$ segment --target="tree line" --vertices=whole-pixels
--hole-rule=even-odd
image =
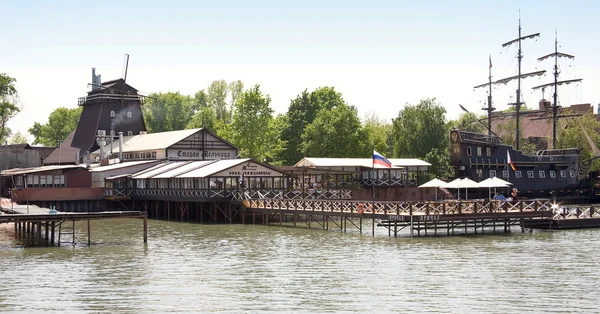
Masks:
[[[155,93],[148,96],[142,110],[148,132],[159,132],[202,127],[207,128],[239,148],[241,157],[247,157],[277,165],[293,165],[304,157],[355,157],[370,158],[374,149],[389,158],[420,158],[432,164],[431,174],[444,179],[453,175],[450,159],[449,131],[453,128],[476,132],[486,132],[478,117],[468,114],[461,115],[455,120],[446,120],[446,108],[434,98],[425,98],[414,104],[406,104],[390,122],[371,112],[361,119],[356,108],[345,101],[341,93],[333,87],[320,87],[312,91],[304,90],[289,102],[287,113],[276,115],[271,107],[271,97],[260,90],[260,84],[246,89],[241,81],[228,82],[224,80],[218,80],[193,95],[184,95],[178,92]],[[64,139],[76,127],[82,108],[57,108],[50,114],[47,124],[36,123],[28,130],[35,138],[34,144],[56,146],[59,139]],[[581,136],[573,127],[563,127],[561,131],[561,147],[581,147]],[[593,118],[586,117],[583,121],[586,128],[598,134],[600,124]],[[510,131],[502,136],[510,144]],[[593,140],[600,141],[597,135]]]

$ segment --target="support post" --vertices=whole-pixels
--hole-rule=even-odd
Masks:
[[[147,219],[147,214],[148,213],[144,212],[143,217],[143,239],[144,243],[147,243],[147,228],[148,224]]]
[[[91,234],[90,221],[88,218],[87,223],[87,236],[88,236],[87,238],[88,246],[91,246]]]

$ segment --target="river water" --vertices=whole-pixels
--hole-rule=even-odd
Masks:
[[[340,312],[382,313],[391,312],[454,313],[554,313],[599,312],[598,291],[600,276],[596,259],[599,251],[600,230],[584,230],[520,233],[497,235],[417,238],[388,238],[386,232],[379,232],[375,237],[365,234],[256,225],[207,225],[149,220],[149,243],[142,244],[142,220],[92,221],[92,246],[25,247],[5,235],[0,244],[0,313],[173,313],[224,312],[238,313],[261,312],[303,312],[307,313]],[[83,223],[78,227],[78,242],[86,243],[86,227]]]

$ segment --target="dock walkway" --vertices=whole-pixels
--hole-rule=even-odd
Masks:
[[[53,246],[56,244],[60,246],[61,240],[61,234],[66,234],[63,230],[63,226],[66,226],[68,221],[72,223],[69,227],[64,229],[68,229],[71,236],[71,243],[75,244],[75,221],[87,221],[87,244],[91,245],[90,221],[93,220],[126,218],[139,218],[143,219],[143,237],[144,243],[147,243],[147,216],[146,212],[136,211],[115,211],[93,212],[59,212],[33,205],[25,205],[13,203],[9,200],[5,199],[0,199],[0,223],[14,223],[15,232],[15,236],[25,236],[36,239],[37,244],[45,243]],[[56,235],[58,237],[55,242]]]

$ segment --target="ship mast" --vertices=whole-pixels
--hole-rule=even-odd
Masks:
[[[488,82],[474,87],[474,89],[476,89],[482,87],[488,87],[489,91],[487,99],[487,107],[481,109],[487,111],[488,121],[488,135],[491,142],[492,130],[491,122],[492,120],[492,113],[495,109],[492,105],[492,76],[491,72],[492,68],[491,56],[490,54],[489,61],[489,69]]]
[[[558,95],[557,90],[558,85],[567,84],[578,82],[582,81],[582,79],[576,79],[561,81],[557,81],[560,73],[558,67],[558,57],[565,57],[573,60],[575,56],[567,54],[558,52],[557,32],[555,32],[555,49],[554,53],[549,54],[542,57],[538,58],[538,61],[542,61],[551,57],[554,57],[555,64],[553,69],[554,83],[545,84],[538,86],[532,88],[535,90],[540,88],[544,89],[549,86],[553,86],[554,88],[553,100],[552,109],[553,131],[553,139],[552,137],[553,148],[556,149],[557,147],[556,141],[557,139],[557,134],[556,129],[557,125],[558,111],[559,105],[558,107],[557,99]]]
[[[515,105],[516,113],[516,149],[519,150],[520,132],[520,111],[522,103],[521,100],[521,78],[540,75],[544,74],[547,71],[539,71],[523,74],[521,73],[522,51],[521,42],[524,40],[539,37],[540,33],[537,33],[524,36],[521,35],[521,20],[519,17],[518,38],[503,44],[502,47],[507,47],[513,44],[518,43],[518,51],[517,55],[518,63],[518,75],[497,81],[494,83],[501,84],[505,84],[514,79],[518,79],[518,83],[516,93],[516,103],[508,105]]]

